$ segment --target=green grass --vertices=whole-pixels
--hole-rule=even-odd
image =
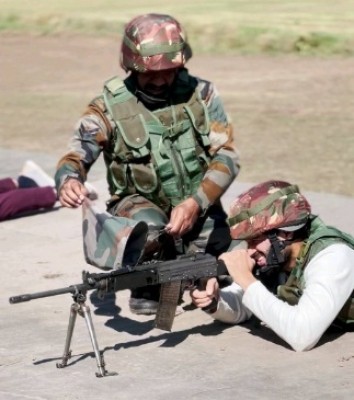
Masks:
[[[126,22],[137,14],[151,12],[170,13],[185,25],[192,45],[201,53],[215,52],[219,54],[234,53],[290,53],[322,55],[335,54],[354,55],[354,8],[352,0],[311,0],[272,0],[263,1],[247,0],[181,0],[162,6],[162,1],[148,0],[91,0],[0,0],[0,32],[19,32],[51,35],[65,33],[104,35],[120,35]]]

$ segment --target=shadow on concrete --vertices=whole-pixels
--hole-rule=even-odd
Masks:
[[[122,349],[136,348],[142,346],[153,343],[162,342],[160,347],[175,347],[184,341],[191,335],[212,336],[216,336],[223,333],[226,329],[234,328],[234,326],[222,323],[218,321],[212,321],[211,323],[200,325],[183,331],[173,332],[167,332],[131,341],[117,343],[112,346],[106,346],[101,352],[102,355],[107,352],[112,351],[118,351]],[[136,321],[116,314],[112,319],[108,320],[105,325],[119,332],[127,332],[136,335],[143,335],[154,329],[154,319],[143,322]],[[257,320],[251,320],[239,326],[248,329],[250,334],[261,338],[276,345],[284,347],[291,350],[291,347],[267,327],[259,324]],[[342,336],[345,332],[332,326],[324,335],[316,346],[317,348]],[[67,363],[67,367],[77,364],[87,358],[95,358],[95,353],[93,351],[83,354],[74,354]],[[47,358],[33,362],[33,366],[52,362],[61,362],[62,356],[58,357]]]
[[[173,332],[164,332],[156,336],[152,336],[145,338],[123,343],[118,343],[112,347],[107,347],[103,350],[106,351],[113,350],[117,351],[123,348],[125,349],[133,347],[138,347],[147,344],[162,341],[164,342],[159,347],[174,347],[181,343],[185,340],[191,335],[212,336],[218,335],[222,333],[227,329],[231,328],[232,326],[215,322],[211,323],[197,326],[183,331]],[[148,321],[145,326],[150,326],[154,324],[154,321]]]
[[[245,328],[249,329],[249,333],[254,336],[260,337],[264,340],[291,350],[292,348],[283,340],[274,333],[271,329],[266,326],[260,324],[258,320],[252,319],[251,320],[242,324]],[[327,343],[331,342],[337,339],[347,332],[342,329],[342,328],[331,326],[324,334],[319,341],[315,348],[322,346]]]
[[[145,334],[154,329],[154,319],[143,322],[119,315],[121,308],[115,304],[116,298],[115,293],[110,293],[102,300],[98,299],[95,291],[90,296],[91,303],[97,308],[93,311],[97,315],[105,315],[112,318],[104,322],[106,326],[118,332],[125,332],[133,335],[140,336]],[[213,321],[211,324],[195,327],[190,330],[181,332],[167,332],[159,336],[151,338],[146,338],[128,343],[115,345],[114,349],[117,350],[122,347],[127,348],[161,340],[165,341],[162,347],[172,347],[182,342],[191,334],[200,334],[206,336],[220,334],[223,330],[234,327],[232,325],[224,324],[218,321]],[[266,326],[262,325],[257,318],[251,318],[251,320],[239,325],[250,331],[249,334],[259,337],[274,344],[291,350],[290,346],[270,329]],[[342,336],[346,332],[341,327],[331,326],[322,337],[316,346],[319,347]],[[194,310],[196,307],[191,303],[183,306],[183,308],[186,312]]]
[[[116,296],[115,292],[105,293],[102,299],[97,296],[97,291],[92,291],[89,298],[91,303],[95,308],[92,312],[96,315],[99,315],[111,317],[115,316],[121,312],[121,308],[116,305]]]
[[[28,217],[36,215],[45,214],[53,212],[58,211],[62,208],[60,205],[49,208],[45,208],[38,210],[28,211],[18,214],[15,216],[6,219],[9,220],[16,220],[16,219]]]
[[[158,335],[132,341],[121,343],[117,343],[113,346],[107,346],[100,352],[103,354],[109,351],[117,351],[134,347],[139,347],[151,343],[163,341],[160,347],[174,347],[181,343],[191,335],[214,336],[221,334],[227,329],[232,328],[232,326],[215,321],[211,323],[198,326],[183,331],[175,332],[164,332]],[[128,332],[127,328],[127,324],[130,324],[130,327],[134,334],[139,334],[141,335],[153,329],[154,327],[154,320],[143,322],[134,321],[128,318],[117,316],[111,320],[107,321],[106,325],[112,327],[119,332]],[[67,364],[67,367],[74,365],[88,357],[95,358],[94,351],[83,354],[74,354]],[[63,358],[61,357],[55,357],[47,358],[35,361],[32,365],[38,365],[53,362],[60,362]]]

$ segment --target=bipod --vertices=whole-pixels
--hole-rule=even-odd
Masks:
[[[68,361],[71,357],[71,353],[70,347],[74,329],[77,315],[79,315],[84,318],[88,329],[96,360],[98,369],[98,372],[96,372],[96,377],[101,377],[117,375],[117,372],[108,372],[105,368],[105,364],[103,355],[99,350],[98,344],[92,320],[90,308],[85,304],[86,300],[86,292],[81,291],[77,290],[77,292],[73,294],[73,298],[74,302],[71,306],[70,310],[70,314],[68,327],[64,350],[62,358],[62,362],[56,364],[57,368],[63,368],[67,366]]]

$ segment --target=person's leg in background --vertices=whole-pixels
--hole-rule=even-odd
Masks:
[[[2,221],[22,215],[26,213],[37,211],[41,209],[48,209],[53,207],[57,200],[57,196],[55,190],[50,187],[36,187],[32,188],[19,188],[2,193],[0,193],[0,221]]]
[[[5,178],[0,180],[0,222],[5,220],[43,209],[47,209],[52,208],[57,200],[57,195],[54,186],[54,180],[39,167],[38,165],[31,161],[26,161],[17,179]]]
[[[18,186],[17,181],[11,178],[3,178],[5,179],[0,179],[0,194],[3,193],[13,190],[18,189]]]

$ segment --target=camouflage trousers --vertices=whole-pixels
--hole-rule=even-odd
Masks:
[[[108,208],[108,212],[114,216],[127,218],[136,221],[144,221],[148,226],[148,236],[141,261],[152,259],[172,259],[179,255],[200,252],[205,252],[212,255],[217,256],[228,249],[231,242],[229,227],[226,221],[226,215],[220,204],[212,205],[203,216],[199,217],[193,229],[178,239],[174,239],[164,231],[164,228],[169,221],[169,216],[160,208],[147,199],[140,195],[130,195]]]

